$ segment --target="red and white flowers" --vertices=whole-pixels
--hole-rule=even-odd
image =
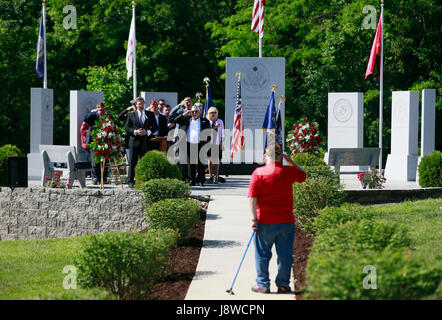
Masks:
[[[68,178],[67,181],[69,182],[65,183],[62,180],[62,173],[57,171],[54,171],[54,174],[52,178],[48,176],[45,176],[46,183],[45,181],[44,185],[45,187],[52,188],[66,188],[71,189],[72,185],[71,182],[71,178]]]
[[[115,125],[110,117],[101,120],[97,120],[91,133],[92,142],[88,145],[93,152],[94,156],[94,163],[100,163],[100,161],[106,161],[112,164],[120,164],[122,161],[122,141],[120,133],[116,125]]]
[[[305,120],[297,125],[293,125],[292,130],[288,132],[287,138],[286,140],[289,144],[291,154],[304,153],[310,153],[315,154],[319,153],[320,149],[320,143],[322,142],[322,138],[320,137],[318,128],[319,126],[317,122],[312,122]]]
[[[383,175],[383,173],[380,173],[378,169],[372,168],[372,170],[363,172],[358,174],[357,177],[359,181],[360,181],[363,188],[364,189],[368,187],[370,189],[382,189],[383,187],[383,183],[385,183],[386,179]]]

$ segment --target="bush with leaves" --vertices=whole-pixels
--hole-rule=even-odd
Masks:
[[[0,147],[0,186],[7,186],[8,184],[8,158],[11,157],[23,156],[24,155],[22,151],[17,147],[15,145],[7,144]]]
[[[408,248],[413,244],[408,234],[408,229],[399,224],[389,221],[374,219],[362,219],[358,221],[350,221],[342,225],[338,225],[332,228],[326,229],[317,235],[312,250],[316,252],[347,251],[353,251],[362,252],[366,250],[372,250],[381,251],[387,248],[399,248],[406,247]]]
[[[345,203],[339,207],[326,207],[320,210],[317,216],[313,219],[313,223],[307,226],[306,231],[314,235],[318,233],[323,232],[324,230],[342,225],[350,221],[358,221],[362,219],[369,219],[373,217],[373,213],[370,208],[364,207],[359,204]]]
[[[176,179],[172,179],[166,178],[164,179],[154,179],[147,181],[142,184],[140,188],[144,195],[144,197],[147,203],[150,204],[166,199],[179,198],[184,198],[186,199],[190,197],[191,189],[189,185],[183,181]]]
[[[377,299],[420,299],[435,293],[442,279],[442,268],[438,265],[429,265],[412,255],[408,249],[387,249],[380,252],[372,250],[357,252],[345,250],[335,250],[329,253],[317,252],[311,252],[306,270],[306,278],[308,286],[304,297],[310,299],[368,300]]]
[[[176,246],[177,238],[177,233],[170,229],[155,229],[151,228],[145,233],[126,232],[118,233],[109,233],[89,236],[82,251],[75,260],[78,271],[78,284],[85,288],[101,287],[122,299],[147,299],[155,282],[166,274],[168,263],[168,253]]]
[[[419,176],[419,183],[421,187],[442,187],[442,152],[438,151],[434,151],[429,155],[423,157],[420,163],[418,168]]]
[[[146,213],[147,223],[149,228],[169,228],[177,231],[179,236],[179,241],[181,242],[186,239],[187,236],[190,229],[196,225],[200,217],[199,211],[200,209],[198,202],[192,199],[188,200],[182,199],[165,199],[157,202],[153,203],[151,207],[146,209]]]
[[[166,153],[154,150],[146,153],[139,161],[135,169],[136,188],[139,189],[143,183],[152,179],[166,178],[177,179],[181,180],[182,176],[180,171],[178,165],[170,163],[168,159]]]

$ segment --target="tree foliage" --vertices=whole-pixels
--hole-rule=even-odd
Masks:
[[[268,0],[265,10],[265,35],[263,41],[263,57],[286,57],[286,122],[291,123],[305,117],[318,122],[322,131],[327,132],[327,92],[364,92],[365,146],[376,146],[378,130],[374,130],[379,112],[379,57],[373,75],[364,81],[364,76],[375,30],[364,28],[363,22],[367,15],[362,8],[371,4],[377,8],[376,24],[380,13],[379,1],[313,0]],[[258,56],[258,37],[250,28],[253,0],[216,1],[212,0],[139,0],[136,7],[137,17],[137,63],[138,91],[177,91],[180,97],[193,96],[196,91],[204,91],[203,78],[207,75],[211,80],[213,99],[223,99],[225,57]],[[131,0],[47,0],[48,86],[54,90],[54,144],[69,144],[69,90],[104,90],[106,101],[116,113],[125,108],[132,95],[132,79],[127,80],[125,73],[125,55],[131,17]],[[389,142],[391,91],[436,88],[438,98],[441,94],[441,26],[442,6],[435,0],[406,1],[392,0],[385,5],[384,62],[384,124],[387,129],[383,140]],[[14,143],[24,150],[29,150],[30,88],[43,86],[35,71],[36,45],[41,12],[41,0],[0,0],[0,121],[2,128],[0,144]],[[67,4],[76,7],[77,28],[67,30],[62,26],[67,14],[62,10]],[[437,129],[440,133],[442,101],[437,101]],[[441,134],[437,133],[437,148],[441,149]]]

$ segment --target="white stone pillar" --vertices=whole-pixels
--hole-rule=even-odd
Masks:
[[[363,139],[364,135],[363,122],[363,93],[355,92],[350,93],[328,93],[328,151],[331,148],[364,148]],[[364,170],[369,168],[362,166],[345,166],[341,168],[340,172],[351,172]],[[327,152],[324,159],[327,163],[328,157],[328,153]]]
[[[30,124],[31,128],[30,133],[30,153],[27,155],[28,159],[28,175],[29,179],[34,179],[39,180],[41,177],[43,163],[39,151],[39,144],[52,145],[53,143],[53,89],[35,88],[31,88],[31,115]]]
[[[388,156],[385,171],[385,176],[388,180],[401,181],[415,181],[418,158],[417,150],[418,146],[418,115],[419,93],[416,91],[394,91],[392,94],[392,113],[391,136],[391,152]]]
[[[69,144],[76,147],[77,152],[78,156],[78,161],[82,162],[90,160],[89,155],[89,151],[83,149],[81,145],[80,128],[85,116],[92,110],[96,108],[96,105],[100,102],[104,102],[104,93],[100,91],[99,92],[93,91],[70,91],[70,140]]]

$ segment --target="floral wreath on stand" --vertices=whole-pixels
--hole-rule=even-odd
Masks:
[[[304,120],[304,121],[298,124],[293,125],[292,129],[288,132],[286,140],[289,144],[289,148],[292,155],[299,153],[305,153],[318,154],[320,151],[320,146],[322,139],[319,134],[319,126],[317,122],[309,122],[308,120]]]
[[[105,164],[109,163],[111,167],[112,165],[117,166],[122,163],[122,140],[121,135],[117,127],[113,122],[111,117],[107,117],[96,121],[92,131],[91,132],[91,142],[88,146],[93,153],[94,161],[96,164],[100,163],[101,177],[101,188],[104,189],[104,183],[103,181]],[[118,175],[120,171],[117,169]],[[120,178],[120,185],[121,183],[121,176]]]

